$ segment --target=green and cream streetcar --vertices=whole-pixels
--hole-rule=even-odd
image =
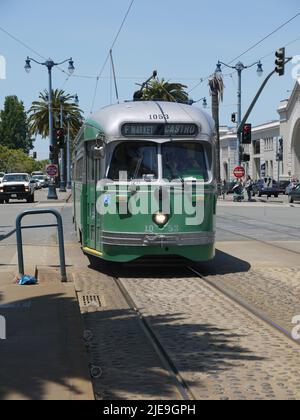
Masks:
[[[214,172],[215,141],[213,120],[208,114],[195,107],[183,104],[164,102],[133,101],[104,108],[86,121],[75,141],[73,186],[74,202],[74,216],[77,232],[84,252],[89,256],[115,262],[127,262],[149,256],[179,256],[195,261],[206,261],[215,257],[216,182]]]

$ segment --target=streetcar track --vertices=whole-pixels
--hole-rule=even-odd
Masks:
[[[279,231],[269,227],[267,227],[263,225],[256,226],[253,224],[245,222],[245,219],[241,216],[237,215],[233,215],[235,219],[236,218],[239,218],[244,225],[249,226],[253,228],[256,227],[264,229],[264,230],[277,233],[279,235],[286,234],[284,235],[290,236],[297,239],[298,240],[300,240],[300,235],[297,235],[293,233],[279,232]],[[223,216],[218,216],[218,219],[222,219],[226,221],[232,222],[232,218]],[[278,226],[293,230],[295,227],[281,225],[276,223],[276,226]],[[255,222],[259,222],[264,224],[268,224],[268,222],[262,222],[261,220],[252,218],[247,220],[252,220]]]
[[[114,280],[118,288],[132,311],[136,314],[141,326],[143,331],[150,342],[161,361],[171,377],[178,392],[182,399],[183,400],[196,400],[196,397],[195,397],[176,367],[168,353],[158,338],[151,325],[143,315],[135,303],[133,299],[122,282],[119,278],[114,277]]]
[[[281,326],[268,317],[264,312],[254,307],[252,304],[248,303],[243,299],[234,295],[234,294],[220,286],[217,285],[206,277],[205,277],[194,268],[192,267],[187,267],[189,271],[195,274],[207,285],[214,290],[217,291],[225,296],[239,306],[262,321],[266,324],[282,334],[291,341],[295,344],[300,346],[300,341],[295,340],[292,336],[292,333]]]
[[[231,230],[226,229],[219,227],[218,226],[217,230],[222,231],[229,233],[230,233],[233,235],[239,236],[249,240],[258,242],[268,246],[283,250],[284,251],[292,253],[296,255],[300,255],[300,252],[296,251],[283,247],[279,245],[276,245],[270,242],[255,238],[255,237],[244,234],[238,233]]]

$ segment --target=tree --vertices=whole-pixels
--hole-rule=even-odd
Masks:
[[[219,127],[220,129],[219,116],[219,105],[222,100],[223,102],[224,90],[224,84],[222,76],[220,73],[215,73],[209,81],[209,85],[212,98],[212,115],[215,122],[216,138],[216,175],[219,186],[221,182],[221,172],[220,151],[220,134]]]
[[[142,90],[142,99],[147,101],[156,100],[172,102],[188,102],[188,93],[184,90],[188,87],[179,83],[170,83],[165,81],[164,79],[158,80],[154,79]]]
[[[60,119],[61,99],[63,104],[63,125],[65,129],[67,126],[67,117],[70,116],[70,128],[71,136],[75,138],[83,122],[82,110],[79,109],[78,105],[74,102],[75,96],[67,94],[62,90],[58,90],[53,91],[53,127],[60,128]],[[48,91],[44,91],[39,94],[39,101],[33,102],[29,112],[29,130],[32,135],[38,134],[45,138],[49,137],[49,123],[48,100]]]
[[[46,165],[49,161],[37,161],[27,155],[24,151],[20,150],[16,150],[10,149],[5,146],[0,146],[0,171],[5,173],[18,172],[32,173],[34,171],[44,171]]]
[[[33,147],[33,140],[29,137],[28,127],[27,114],[26,114],[23,102],[18,100],[17,96],[9,96],[5,98],[4,109],[0,113],[0,145],[5,146],[11,149],[19,149],[24,151],[27,155]]]

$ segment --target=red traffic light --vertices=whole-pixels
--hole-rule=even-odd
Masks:
[[[243,128],[242,139],[242,144],[251,144],[252,140],[252,125],[250,124],[245,124]]]

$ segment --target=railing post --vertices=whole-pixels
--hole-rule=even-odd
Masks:
[[[61,282],[67,282],[67,277],[65,257],[64,241],[63,224],[61,214],[56,210],[51,209],[47,210],[44,210],[32,210],[26,211],[18,215],[16,222],[16,226],[17,248],[18,258],[19,274],[22,278],[25,274],[24,265],[23,242],[22,237],[22,229],[31,229],[51,227],[56,227],[58,231],[59,249],[59,253],[61,272]],[[22,227],[22,221],[25,216],[36,215],[39,214],[51,214],[56,217],[57,225],[37,225]]]
[[[22,213],[17,217],[16,224],[16,230],[17,248],[18,260],[19,274],[21,278],[25,275],[24,264],[23,246],[22,235],[22,229],[21,224],[23,217]]]

